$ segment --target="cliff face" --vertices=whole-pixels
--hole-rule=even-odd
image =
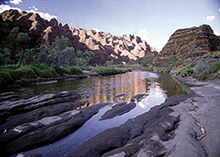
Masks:
[[[184,61],[184,56],[186,56],[194,52],[198,52],[205,53],[211,52],[217,50],[220,45],[220,37],[215,35],[212,30],[210,26],[206,25],[200,25],[202,26],[183,29],[179,29],[174,32],[169,39],[167,43],[156,58],[154,64],[156,66],[162,67],[166,67],[170,65],[172,63],[176,61],[180,63],[181,65]]]
[[[191,53],[200,49],[201,52],[208,52],[215,51],[218,45],[219,47],[220,43],[220,37],[216,36],[210,26],[206,25],[200,25],[202,26],[189,28],[184,29],[180,29],[174,32],[171,36],[167,43],[163,48],[160,53],[161,55],[165,55],[178,54],[186,52]]]
[[[39,45],[44,43],[48,45],[48,46],[55,40],[56,36],[60,36],[63,35],[69,39],[69,46],[73,47],[77,50],[83,50],[81,51],[92,50],[95,54],[95,59],[98,64],[102,64],[109,60],[113,60],[117,63],[125,62],[126,63],[132,61],[130,60],[136,61],[141,58],[142,58],[151,52],[151,48],[146,41],[142,40],[140,37],[132,35],[115,36],[109,33],[94,31],[96,30],[90,30],[71,28],[66,24],[64,26],[55,19],[48,21],[42,18],[36,13],[19,12],[16,10],[9,10],[1,13],[2,20],[6,22],[12,27],[19,27],[20,31],[28,33],[29,37],[31,37],[32,45],[34,46]]]

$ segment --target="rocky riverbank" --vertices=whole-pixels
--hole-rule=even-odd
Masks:
[[[220,142],[219,123],[220,115],[218,114],[220,110],[219,104],[220,98],[220,80],[215,80],[202,82],[190,77],[186,78],[175,77],[181,81],[192,86],[191,89],[194,93],[189,95],[181,95],[168,97],[165,102],[158,106],[153,107],[149,111],[134,118],[128,120],[120,126],[108,129],[91,138],[85,142],[75,150],[73,150],[71,156],[120,156],[124,157],[129,156],[193,156],[195,157],[206,156],[214,157],[220,154],[219,150]],[[61,139],[77,130],[83,125],[92,117],[98,113],[100,109],[106,106],[112,105],[111,109],[105,111],[101,116],[100,121],[123,115],[133,110],[140,100],[148,96],[147,94],[139,94],[131,98],[130,102],[114,103],[102,103],[90,106],[88,101],[78,101],[74,102],[79,96],[71,92],[64,91],[58,92],[31,96],[25,99],[10,100],[1,102],[0,109],[1,120],[0,123],[0,150],[2,155],[6,156],[49,144]],[[1,97],[13,96],[13,92],[9,93],[2,93]],[[125,94],[121,94],[113,97],[118,98],[125,96]],[[29,155],[42,155],[34,153]]]
[[[122,157],[133,156],[185,156],[189,156],[200,157],[204,156],[215,157],[220,155],[219,146],[220,148],[220,133],[219,131],[220,125],[219,121],[220,117],[219,113],[220,109],[220,80],[216,80],[204,82],[199,81],[190,77],[191,78],[178,78],[179,80],[194,86],[190,89],[195,93],[191,95],[186,95],[174,96],[167,98],[165,102],[159,106],[154,107],[148,112],[128,121],[121,126],[104,131],[86,142],[74,152],[71,156],[92,156],[118,156]]]

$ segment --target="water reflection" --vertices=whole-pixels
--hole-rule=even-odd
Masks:
[[[104,102],[129,101],[134,96],[141,93],[147,93],[155,91],[154,93],[156,94],[160,93],[157,91],[159,87],[165,92],[166,92],[167,96],[183,94],[183,93],[187,93],[190,91],[184,85],[180,84],[174,79],[168,75],[163,74],[159,75],[151,72],[133,71],[135,72],[131,72],[123,74],[111,76],[91,78],[79,80],[69,81],[60,82],[46,85],[30,86],[14,89],[13,90],[15,97],[13,97],[13,100],[24,98],[27,98],[34,95],[42,94],[61,91],[71,91],[75,93],[80,95],[80,98],[73,101],[84,100],[90,100],[89,106],[99,103]],[[117,99],[114,98],[114,95],[125,94],[125,96]]]

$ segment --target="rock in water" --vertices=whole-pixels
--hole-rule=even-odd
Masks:
[[[114,117],[122,115],[130,111],[134,108],[136,107],[136,103],[132,103],[122,102],[124,103],[120,103],[113,106],[112,109],[109,110],[102,115],[100,120],[104,120],[114,118]]]

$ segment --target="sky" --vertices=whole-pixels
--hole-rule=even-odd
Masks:
[[[108,32],[114,35],[133,34],[140,36],[143,39],[152,47],[156,47],[157,51],[161,50],[175,30],[182,28],[186,28],[206,24],[210,25],[216,35],[220,35],[220,0],[0,0],[0,12],[12,8],[16,8],[25,11],[38,12],[43,17],[47,19],[56,18],[60,22],[64,24],[66,23],[71,27],[88,29],[94,29],[105,32]]]

